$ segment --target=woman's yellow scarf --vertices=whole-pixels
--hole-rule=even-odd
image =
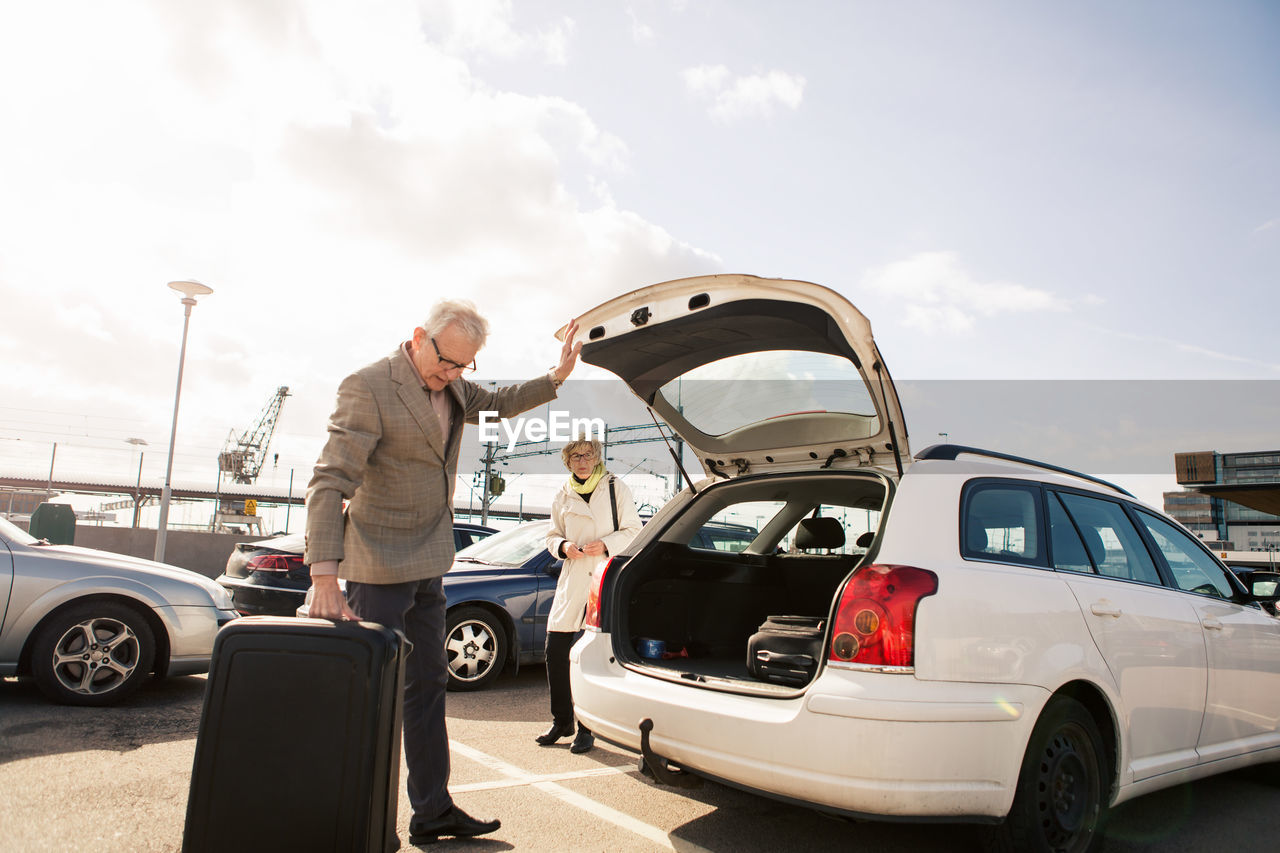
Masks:
[[[605,473],[605,467],[602,460],[594,468],[592,473],[586,481],[579,483],[576,477],[571,472],[570,485],[574,491],[580,494],[589,494],[593,491]]]

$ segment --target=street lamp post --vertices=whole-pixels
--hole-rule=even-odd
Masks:
[[[182,383],[188,327],[192,308],[196,303],[196,296],[212,294],[212,288],[194,280],[170,281],[167,286],[183,295],[184,317],[183,331],[175,394],[175,400],[165,479],[162,492],[156,542],[154,556],[154,561],[163,562],[164,557],[171,490],[171,481],[181,389]]]
[[[944,444],[949,443],[949,432],[938,432],[938,436],[942,438]]]
[[[139,449],[138,456],[138,466],[137,479],[133,496],[134,506],[132,528],[136,529],[139,525],[141,505],[140,483],[144,453]],[[148,446],[148,442],[142,438],[132,437],[124,440],[137,448],[138,447]]]

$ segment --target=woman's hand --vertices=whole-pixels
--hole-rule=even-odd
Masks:
[[[607,553],[605,544],[599,539],[588,544],[582,548],[582,552],[589,556],[602,556]]]
[[[564,549],[566,559],[581,559],[587,554],[574,543],[566,543]]]

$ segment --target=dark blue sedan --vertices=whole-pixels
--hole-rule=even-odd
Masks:
[[[544,547],[549,521],[533,521],[496,534],[458,553],[452,567],[443,579],[447,611],[446,647],[450,690],[474,690],[486,687],[499,675],[508,661],[519,663],[543,662],[546,624],[562,560],[553,557]]]

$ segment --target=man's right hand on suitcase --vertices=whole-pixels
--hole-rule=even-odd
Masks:
[[[337,574],[313,575],[312,584],[314,590],[309,612],[311,618],[325,618],[346,621],[358,621],[359,617],[350,607],[339,585]]]

